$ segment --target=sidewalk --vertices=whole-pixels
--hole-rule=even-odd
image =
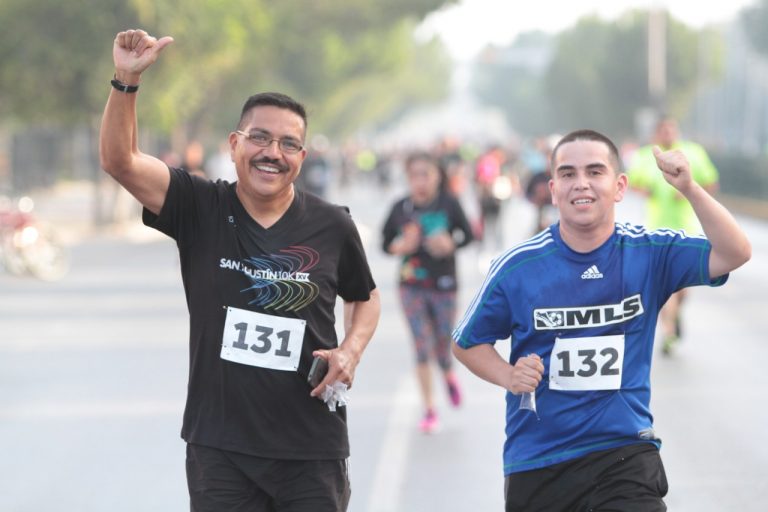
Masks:
[[[91,181],[62,181],[54,186],[29,193],[34,202],[34,213],[40,220],[53,226],[64,245],[72,246],[88,238],[117,236],[129,238],[137,243],[149,242],[163,236],[144,226],[141,221],[141,208],[137,201],[121,188],[114,187],[109,184],[101,184],[100,189]],[[102,194],[101,205],[97,204],[97,192]],[[102,210],[102,221],[98,220],[98,207]],[[115,219],[111,221],[104,220],[109,214]]]

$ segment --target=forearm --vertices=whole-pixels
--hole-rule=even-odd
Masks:
[[[322,356],[329,361],[329,369],[325,378],[318,387],[312,390],[311,396],[319,396],[326,385],[336,381],[344,383],[351,387],[354,380],[355,371],[364,351],[373,335],[377,325],[380,313],[380,303],[378,290],[373,290],[368,301],[352,302],[345,302],[343,310],[345,331],[344,339],[337,349],[329,350],[316,350],[313,354]]]
[[[473,373],[482,379],[486,381],[504,388],[508,390],[508,381],[512,366],[500,356],[493,345],[489,344],[482,344],[474,346],[468,349],[464,349],[455,343],[453,343],[452,347],[455,357]]]
[[[751,256],[751,245],[746,235],[730,212],[701,186],[694,184],[685,195],[695,212],[705,234],[712,245],[712,251],[710,257],[710,277],[717,277],[733,270],[747,262]]]
[[[704,231],[712,246],[709,259],[709,272],[711,278],[719,277],[744,264],[751,256],[751,245],[744,232],[738,225],[730,212],[713,197],[700,185],[693,180],[688,160],[680,150],[662,151],[658,146],[654,146],[653,151],[658,167],[664,174],[665,180],[682,194],[691,204]]]
[[[358,362],[373,335],[379,320],[381,307],[380,302],[380,298],[378,289],[372,290],[368,301],[362,301],[344,304],[344,317],[345,335],[340,347],[353,356]]]
[[[136,93],[125,93],[112,89],[103,114],[99,137],[100,151],[100,163],[102,168],[111,175],[117,178],[120,173],[130,169],[134,158],[138,153],[136,103]]]

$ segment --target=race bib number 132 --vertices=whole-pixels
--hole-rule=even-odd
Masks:
[[[222,341],[221,358],[226,360],[258,367],[287,371],[296,371],[299,364],[306,322],[305,320],[269,315],[236,308],[228,307]]]
[[[621,388],[625,342],[623,334],[607,336],[572,338],[557,338],[550,357],[549,380],[549,388],[557,390],[615,390]]]

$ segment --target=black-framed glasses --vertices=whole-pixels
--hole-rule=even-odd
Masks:
[[[280,150],[285,154],[295,154],[299,152],[303,149],[303,145],[298,140],[290,138],[282,138],[278,139],[271,137],[271,134],[264,132],[245,132],[241,130],[237,130],[235,133],[242,135],[249,141],[255,145],[264,148],[269,147],[272,143],[276,141]]]

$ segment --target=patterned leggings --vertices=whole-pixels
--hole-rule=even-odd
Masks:
[[[441,291],[401,285],[399,289],[402,306],[412,332],[416,353],[417,363],[427,363],[432,352],[442,370],[449,370],[452,364],[451,351],[451,331],[455,320],[456,308],[456,291]]]

